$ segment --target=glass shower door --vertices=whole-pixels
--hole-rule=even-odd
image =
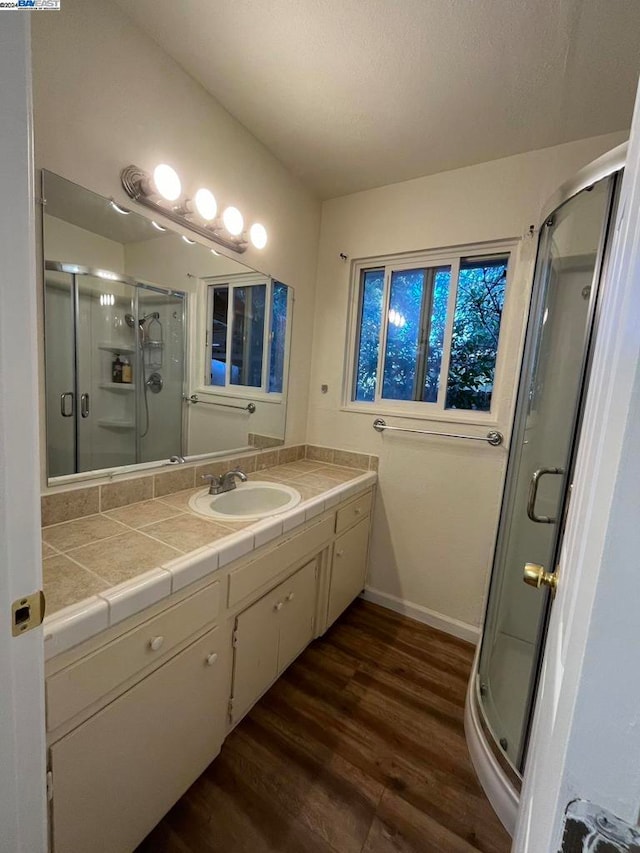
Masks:
[[[77,337],[78,431],[77,472],[96,470],[136,463],[136,422],[134,373],[136,355],[134,319],[135,312],[136,288],[126,282],[82,273],[76,275],[77,299]]]
[[[161,290],[147,285],[138,285],[138,358],[137,383],[139,390],[137,395],[138,421],[137,445],[138,449],[137,462],[143,462],[183,455],[183,404],[186,350],[186,297],[184,293]]]
[[[45,274],[45,338],[47,441],[48,474],[52,477],[67,475],[76,472],[76,394],[75,371],[75,319],[74,276],[68,273],[46,269]]]
[[[536,267],[533,304],[531,309],[493,571],[479,665],[479,694],[486,722],[513,768],[521,772],[540,656],[543,648],[550,593],[523,584],[523,569],[526,563],[540,564],[549,572],[555,571],[571,473],[595,302],[604,231],[610,210],[613,178],[608,178],[573,197],[553,214],[544,227]]]

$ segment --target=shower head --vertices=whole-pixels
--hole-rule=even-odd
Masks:
[[[124,316],[125,321],[128,326],[132,328],[134,327],[136,322],[135,318],[132,314],[128,313],[127,312]]]

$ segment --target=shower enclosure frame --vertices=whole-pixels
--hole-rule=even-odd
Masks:
[[[624,167],[628,145],[623,144],[602,156],[578,172],[575,177],[564,183],[545,205],[540,227],[534,278],[518,390],[518,403],[524,391],[522,379],[531,373],[531,361],[536,355],[536,339],[528,333],[532,323],[538,322],[543,296],[540,280],[539,262],[546,254],[548,234],[547,223],[560,208],[580,193],[603,179],[612,178],[592,280],[597,286],[603,280],[611,244],[611,226],[615,212],[619,182],[615,177]],[[512,835],[515,828],[522,778],[498,744],[483,711],[478,673],[485,626],[492,601],[488,593],[482,635],[477,647],[467,692],[464,720],[466,738],[473,764],[482,785],[499,818]],[[597,327],[600,300],[599,287],[592,287],[585,337],[585,344],[582,368],[582,384],[576,404],[573,434],[573,448],[560,505],[563,509],[563,523],[568,506],[572,468],[575,463],[575,446],[580,434],[589,369]],[[520,756],[520,767],[525,762],[534,704],[538,685],[551,606],[550,592],[546,592],[537,644],[539,652],[529,685],[528,707]],[[507,477],[512,468],[512,460],[519,447],[514,437],[522,434],[527,410],[523,406],[517,405],[510,441]],[[514,484],[507,479],[502,500],[501,517]],[[562,524],[555,548],[557,561],[562,543]],[[491,584],[497,582],[494,575],[499,555],[496,547]]]
[[[182,346],[182,359],[184,366],[180,395],[181,401],[181,413],[180,456],[184,458],[186,438],[184,406],[182,404],[187,388],[188,320],[187,293],[144,282],[132,277],[100,268],[66,262],[53,261],[44,259],[43,272],[58,272],[71,276],[73,280],[71,298],[73,318],[74,402],[74,466],[76,470],[72,473],[51,477],[48,453],[46,463],[46,474],[49,481],[53,480],[65,482],[69,479],[89,475],[96,476],[103,471],[110,471],[113,467],[78,472],[78,450],[80,442],[79,428],[80,424],[77,413],[80,396],[78,383],[79,375],[79,305],[80,293],[75,278],[81,275],[104,281],[106,285],[114,283],[123,284],[133,288],[133,311],[137,324],[140,316],[139,301],[139,290],[143,290],[165,296],[176,296],[181,298],[181,321],[184,332]],[[134,418],[135,426],[135,450],[136,462],[120,466],[121,470],[135,469],[143,463],[137,461],[141,454],[141,442],[139,418],[140,396],[144,391],[140,382],[135,382]],[[136,343],[134,370],[134,376],[138,377],[142,375],[144,353]],[[46,317],[46,277],[44,278],[42,291],[43,307]],[[45,321],[44,338],[44,351],[46,354],[46,323]],[[46,389],[47,382],[46,358],[44,384]],[[134,332],[137,342],[138,328],[134,328]],[[168,460],[162,460],[163,465]]]

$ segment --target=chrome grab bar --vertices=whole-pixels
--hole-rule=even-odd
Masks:
[[[60,395],[60,406],[61,416],[67,418],[73,416],[74,412],[74,392],[65,392]],[[70,402],[70,406],[69,410],[67,410],[67,398]]]
[[[535,470],[530,482],[527,506],[527,515],[532,522],[549,524],[556,523],[557,519],[547,516],[538,516],[535,511],[535,507],[539,482],[544,475],[563,475],[566,471],[562,468],[543,468]]]
[[[184,396],[183,398],[186,402],[194,404],[203,403],[207,405],[211,405],[240,410],[249,412],[249,414],[253,414],[256,410],[256,406],[252,401],[245,406],[231,404],[227,404],[219,402],[200,399],[196,394],[192,394],[190,397]]]
[[[85,393],[81,395],[81,414],[82,418],[86,418],[90,415],[89,398],[89,393]]]
[[[493,446],[499,446],[503,441],[503,435],[498,431],[493,430],[488,432],[485,436],[475,436],[423,430],[391,426],[387,425],[384,419],[380,418],[376,418],[373,423],[374,430],[381,433],[387,430],[404,432],[425,435],[486,442]]]

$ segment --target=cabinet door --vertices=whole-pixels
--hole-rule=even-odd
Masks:
[[[54,853],[130,853],[218,754],[224,735],[228,685],[228,659],[222,630],[216,627],[50,748],[53,779],[52,827]]]
[[[366,518],[336,539],[334,545],[329,594],[328,617],[328,625],[332,624],[336,619],[364,588],[366,575],[369,532],[369,518]]]
[[[231,715],[233,724],[238,721],[277,676],[278,670],[279,603],[280,603],[278,587],[239,615],[236,620],[234,642],[233,695],[233,703]]]
[[[278,673],[282,672],[310,642],[313,636],[316,594],[316,560],[315,559],[299,570],[289,579],[278,587],[279,593],[278,601],[283,603],[279,612],[280,630],[279,634]]]

